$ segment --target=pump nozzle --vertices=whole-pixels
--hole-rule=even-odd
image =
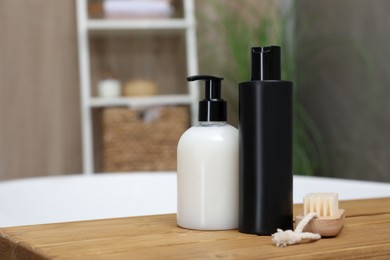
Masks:
[[[199,102],[199,121],[227,121],[226,105],[226,101],[221,98],[221,82],[223,78],[207,75],[196,75],[187,77],[187,81],[205,80],[205,98]]]

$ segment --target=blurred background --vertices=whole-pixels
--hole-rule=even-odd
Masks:
[[[282,45],[283,78],[294,81],[294,173],[298,174],[390,182],[390,112],[390,67],[387,63],[390,57],[390,19],[386,11],[390,9],[390,2],[386,0],[279,0],[245,0],[239,1],[217,0],[195,0],[195,9],[198,65],[200,73],[224,76],[223,95],[229,102],[229,123],[238,126],[237,84],[249,80],[249,50],[250,46]],[[44,0],[0,0],[0,180],[52,175],[83,173],[81,119],[79,53],[77,26],[76,1]],[[132,96],[137,88],[134,74],[143,79],[151,75],[161,94],[188,93],[185,48],[183,35],[133,32],[125,36],[112,33],[90,35],[92,95],[102,95],[96,88],[100,81],[107,78],[116,78]],[[147,132],[142,127],[154,115],[153,111],[131,113],[127,107],[125,112],[101,106],[93,111],[96,128],[94,132],[96,171],[126,171],[127,167],[109,168],[107,158],[120,157],[118,151],[110,148],[112,135],[123,137],[123,131]],[[158,112],[159,120],[170,125],[182,125],[171,139],[172,152],[165,155],[174,162],[175,146],[181,133],[188,127],[191,120],[187,111],[176,111]],[[89,17],[96,19],[127,19],[122,17],[101,17],[102,1],[90,0],[88,4]],[[181,0],[168,1],[173,10],[166,19],[182,19],[185,11]],[[141,85],[154,96],[155,85]],[[119,139],[131,149],[142,144],[127,143]],[[165,150],[154,155],[154,161],[162,160],[160,156]],[[157,132],[167,126],[159,124],[159,128],[151,127]],[[153,17],[137,17],[137,19],[157,19]],[[168,165],[166,170],[174,170],[174,165]],[[125,127],[118,125],[122,121],[128,122]],[[159,143],[167,143],[160,136]],[[132,124],[141,117],[142,121]]]

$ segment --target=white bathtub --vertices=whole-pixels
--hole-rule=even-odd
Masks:
[[[90,176],[80,175],[48,177],[43,177],[10,181],[0,182],[0,227],[74,221],[144,215],[176,213],[176,174],[168,172],[159,173],[99,174]],[[349,199],[383,197],[390,197],[390,184],[312,177],[294,176],[294,203],[302,203],[302,198],[306,193],[323,191],[338,192],[340,199]]]

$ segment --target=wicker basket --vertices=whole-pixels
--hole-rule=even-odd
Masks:
[[[181,135],[189,126],[189,110],[187,106],[171,106],[165,107],[151,108],[137,111],[126,108],[105,108],[102,112],[102,168],[103,172],[140,171],[176,171],[176,151],[178,142]]]

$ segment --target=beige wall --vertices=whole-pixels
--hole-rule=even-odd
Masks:
[[[37,0],[33,1],[19,0],[0,0],[0,179],[10,179],[34,176],[51,175],[81,172],[81,157],[79,103],[75,10],[74,1],[50,0]]]

